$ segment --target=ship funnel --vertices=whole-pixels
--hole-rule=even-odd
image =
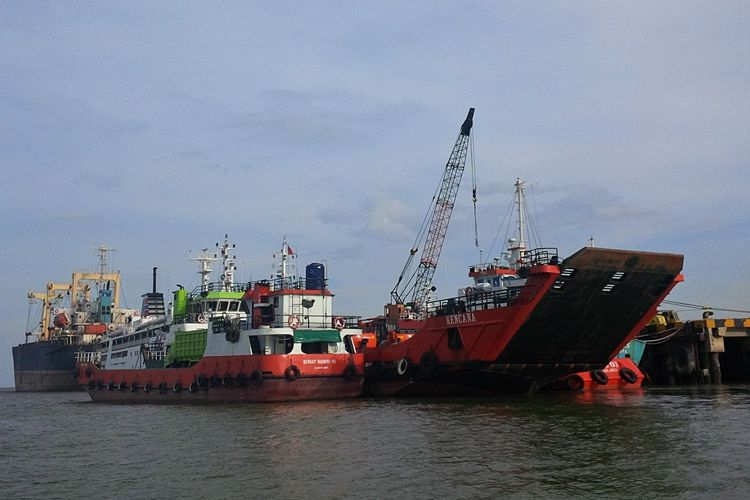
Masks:
[[[157,267],[153,267],[152,289],[152,293],[156,293],[157,291],[156,287]]]

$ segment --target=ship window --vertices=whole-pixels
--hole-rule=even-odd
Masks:
[[[226,301],[219,301],[218,304],[218,311],[220,312],[224,312],[228,310],[228,302]]]
[[[208,310],[209,312],[213,312],[217,310],[217,302],[215,301],[209,301],[208,303],[207,301]]]
[[[301,344],[301,349],[303,353],[308,354],[320,354],[327,353],[327,342],[306,342]]]
[[[500,286],[500,279],[499,277],[495,277],[494,279],[493,277],[493,283],[492,281],[493,286],[497,287]]]
[[[229,311],[238,311],[239,309],[240,303],[236,301],[233,301],[229,303]]]

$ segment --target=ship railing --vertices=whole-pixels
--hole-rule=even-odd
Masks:
[[[277,327],[291,327],[295,320],[290,318],[295,315],[297,326],[294,328],[313,328],[326,329],[342,327],[342,329],[354,329],[359,328],[359,322],[362,316],[348,315],[333,315],[329,314],[321,315],[293,314],[274,314],[276,315],[257,318],[253,321],[248,323],[243,322],[243,329],[256,329],[262,326]]]
[[[513,287],[500,290],[492,291],[478,291],[462,296],[432,301],[427,304],[427,317],[456,314],[507,307],[512,304],[521,292],[522,287]]]
[[[232,283],[229,287],[223,282],[212,282],[205,285],[200,285],[194,288],[190,296],[199,296],[202,294],[210,292],[226,291],[233,292],[245,292],[250,287],[250,283]]]
[[[524,252],[521,258],[521,266],[525,266],[544,265],[548,264],[555,265],[559,264],[558,249],[553,247],[541,247],[524,251]]]

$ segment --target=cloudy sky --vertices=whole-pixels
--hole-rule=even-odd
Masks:
[[[530,182],[541,241],[568,256],[593,238],[597,246],[683,253],[686,279],[669,298],[731,309],[750,310],[748,167],[750,156],[750,5],[743,2],[315,2],[0,2],[0,195],[3,280],[0,307],[0,387],[13,385],[11,349],[36,320],[38,305],[29,310],[26,292],[69,279],[72,271],[96,269],[96,245],[115,247],[109,264],[122,272],[126,304],[134,308],[150,285],[151,268],[158,265],[160,290],[199,283],[190,255],[221,240],[226,232],[236,244],[240,280],[261,279],[271,272],[271,255],[286,234],[301,262],[326,261],[339,313],[367,315],[379,314],[400,271],[469,107],[475,107],[474,142],[481,246],[489,250],[510,201],[516,176]],[[466,172],[436,277],[439,292],[450,293],[466,283],[466,267],[480,259],[474,246],[470,175]]]

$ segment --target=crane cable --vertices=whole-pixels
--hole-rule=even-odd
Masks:
[[[477,190],[476,173],[475,160],[474,137],[470,135],[469,140],[471,161],[472,181],[472,196],[473,206],[475,247],[479,249],[480,257],[480,264],[482,260],[482,252],[479,245],[478,232],[477,203]]]
[[[399,298],[408,294],[407,292],[412,280],[416,277],[416,269],[404,284],[400,293],[398,290],[404,277],[411,268],[414,257],[419,250],[419,246],[425,237],[429,222],[434,211],[433,207],[436,203],[437,197],[440,191],[445,173],[441,177],[424,217],[419,230],[417,234],[409,256],[399,276],[398,280],[391,293],[399,295]]]
[[[692,304],[678,301],[664,300],[662,304],[674,305],[680,307],[684,307],[694,309],[708,310],[709,309],[719,311],[727,312],[746,313],[750,313],[750,310],[728,309],[724,308],[720,308],[704,305]]]

